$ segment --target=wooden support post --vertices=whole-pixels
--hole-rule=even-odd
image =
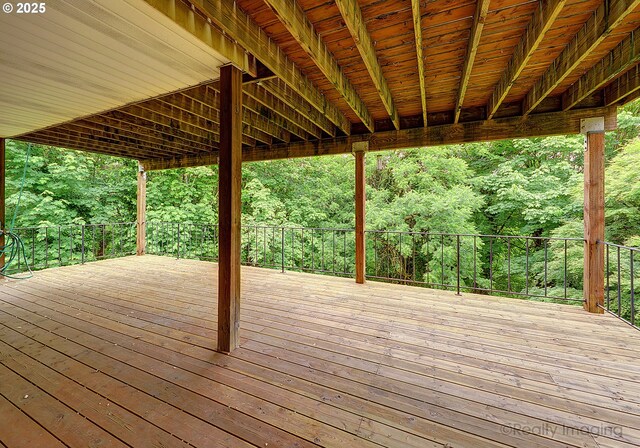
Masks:
[[[143,165],[139,162],[138,168],[137,183],[137,224],[136,228],[137,232],[137,239],[136,244],[137,248],[136,253],[139,256],[144,255],[146,251],[146,184],[147,174]]]
[[[366,144],[359,143],[355,143],[353,147],[355,158],[355,266],[356,282],[361,284],[365,282],[366,270],[365,222],[366,181],[365,170],[365,152],[368,146],[367,142],[362,142]]]
[[[5,152],[5,139],[0,137],[0,230],[2,230],[0,237],[0,248],[4,248],[5,244],[5,239],[4,232],[6,228],[6,224],[5,219],[6,219],[5,198],[5,167],[6,163]],[[5,256],[3,252],[0,256],[0,269],[4,268],[5,262]]]
[[[221,68],[220,89],[220,138],[219,161],[219,253],[218,278],[218,351],[230,352],[237,348],[240,313],[240,284],[241,204],[242,146],[242,73],[238,68],[228,65]]]
[[[604,247],[602,243],[605,237],[604,176],[605,171],[604,162],[604,118],[583,119],[581,128],[586,137],[584,161],[584,278],[583,290],[585,302],[583,307],[588,311],[594,313],[603,313],[604,297]]]

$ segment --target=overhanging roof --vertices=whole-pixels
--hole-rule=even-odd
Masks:
[[[75,1],[52,2],[46,15],[1,15],[2,73],[11,81],[0,86],[0,136],[147,160],[157,167],[215,162],[219,132],[219,94],[216,81],[219,66],[230,61],[247,72],[244,87],[244,148],[247,160],[350,151],[351,142],[368,140],[375,149],[575,132],[581,117],[606,114],[608,129],[615,126],[615,106],[636,97],[639,87],[640,39],[635,39],[640,18],[640,0],[551,0],[544,2],[513,0],[404,1],[339,0],[331,3],[314,0],[177,0]],[[38,43],[46,41],[47,52]]]

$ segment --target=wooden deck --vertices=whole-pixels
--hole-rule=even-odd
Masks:
[[[383,446],[402,447],[595,447],[640,446],[640,333],[611,317],[588,314],[578,307],[443,292],[371,282],[357,286],[353,280],[244,267],[241,347],[230,356],[216,353],[215,264],[146,255],[41,271],[28,281],[8,281],[0,287],[0,447],[110,446],[283,447],[337,446],[342,448]]]

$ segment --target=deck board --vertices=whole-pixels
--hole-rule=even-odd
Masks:
[[[0,422],[0,446],[31,446],[18,435],[74,446],[221,446],[452,447],[559,447],[640,446],[640,333],[611,316],[591,315],[574,306],[447,292],[371,282],[357,286],[354,280],[243,267],[240,348],[230,356],[216,353],[216,264],[146,255],[46,270],[27,281],[8,281],[0,286],[0,409],[8,420]],[[28,408],[19,398],[30,395]]]

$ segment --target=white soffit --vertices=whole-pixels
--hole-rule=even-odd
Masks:
[[[15,9],[11,14],[0,11],[0,137],[15,136],[81,117],[101,112],[219,78],[219,67],[230,62],[143,0],[46,0],[46,12],[35,14],[18,14]]]

